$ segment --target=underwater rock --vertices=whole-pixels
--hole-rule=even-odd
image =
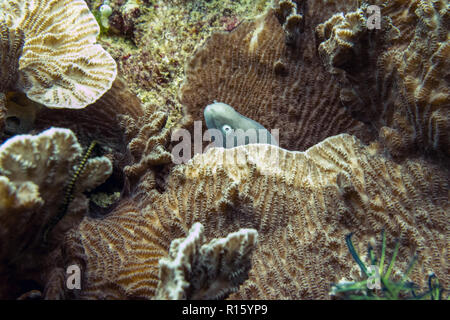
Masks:
[[[7,87],[1,89],[23,91],[32,100],[53,108],[82,108],[94,102],[110,88],[117,74],[116,63],[112,58],[100,45],[96,44],[96,38],[99,33],[99,26],[83,0],[35,0],[12,1],[0,0],[0,27],[2,31],[1,44],[2,49],[1,58],[2,65],[0,78],[5,77],[4,71],[8,78]],[[5,70],[5,56],[10,63],[6,67],[12,66],[12,70]]]

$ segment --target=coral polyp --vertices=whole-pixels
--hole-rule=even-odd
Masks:
[[[449,6],[446,0],[238,0],[0,0],[0,299],[346,299],[447,299],[450,280],[448,249],[450,162]]]

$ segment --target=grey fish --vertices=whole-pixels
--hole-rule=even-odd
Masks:
[[[213,137],[213,141],[215,141],[215,146],[222,146],[225,148],[229,148],[252,143],[265,143],[278,146],[278,142],[270,132],[257,122],[240,114],[230,106],[224,103],[219,102],[215,102],[207,106],[204,111],[204,115],[206,124]],[[211,130],[216,129],[217,131]]]

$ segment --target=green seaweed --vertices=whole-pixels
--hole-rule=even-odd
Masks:
[[[100,10],[96,9],[98,10],[93,10],[92,13],[94,16],[99,26],[100,30],[99,37],[108,34],[109,30],[109,25],[104,25],[106,24],[102,23],[104,18],[103,17],[100,11]]]
[[[360,268],[366,279],[358,282],[350,282],[334,284],[331,290],[331,294],[345,299],[356,300],[423,300],[425,299],[438,300],[444,299],[443,295],[446,290],[440,285],[437,277],[433,274],[428,275],[428,289],[421,294],[417,294],[418,286],[412,282],[407,280],[409,275],[413,269],[417,260],[417,254],[412,258],[406,271],[403,275],[400,281],[394,281],[391,276],[400,246],[399,241],[396,241],[392,257],[385,272],[386,244],[386,235],[384,229],[382,232],[382,239],[381,256],[379,262],[372,247],[369,245],[368,250],[368,254],[371,264],[378,267],[379,281],[379,285],[378,289],[374,287],[372,281],[376,280],[375,276],[377,272],[369,272],[368,268],[362,261],[354,247],[351,239],[352,233],[346,236],[346,243],[351,255]]]

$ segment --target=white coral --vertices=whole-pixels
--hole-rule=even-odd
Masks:
[[[155,298],[160,299],[212,299],[223,298],[238,289],[239,285],[245,281],[250,267],[251,253],[257,242],[257,231],[253,229],[241,229],[237,232],[231,233],[226,238],[214,239],[204,245],[204,227],[199,223],[195,223],[191,228],[187,237],[172,241],[168,257],[160,260],[160,280]]]
[[[116,64],[112,57],[99,45],[95,43],[100,30],[94,17],[83,0],[32,0],[14,1],[0,0],[0,20],[11,30],[20,30],[25,36],[25,41],[19,61],[18,81],[16,85],[17,89],[24,91],[30,99],[50,107],[59,108],[82,108],[94,102],[110,89],[117,74]]]

